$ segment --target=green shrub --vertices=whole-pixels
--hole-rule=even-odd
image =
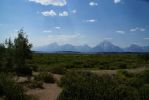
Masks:
[[[78,72],[72,71],[74,72],[68,72],[64,77],[63,76],[59,85],[64,88],[62,92],[58,98],[58,100],[139,100],[137,94],[138,96],[138,92],[136,88],[131,87],[126,84],[123,84],[126,82],[120,82],[116,80],[115,76],[111,76],[107,75],[99,76],[95,74],[88,72]]]
[[[127,64],[123,63],[119,63],[118,68],[121,69],[126,69],[127,68]]]
[[[16,68],[16,74],[19,76],[32,76],[32,69],[28,67],[18,67],[20,68]]]
[[[59,100],[110,100],[111,96],[112,95],[110,95],[113,89],[114,88],[110,85],[113,85],[113,82],[109,76],[105,76],[99,77],[96,75],[89,72],[71,72],[66,75],[66,76],[62,78],[60,85],[61,86],[63,87],[63,90],[58,99]]]
[[[32,70],[33,71],[37,72],[38,70],[38,66],[33,64],[29,64],[31,65],[28,65]]]
[[[55,81],[55,80],[52,74],[47,72],[41,72],[43,73],[39,73],[39,75],[34,76],[34,79],[38,81],[42,81],[46,83],[54,83]]]
[[[128,72],[127,70],[118,70],[116,74],[122,76],[126,77],[130,77],[134,75],[133,74]]]
[[[55,74],[61,74],[62,75],[66,73],[66,69],[62,67],[53,67],[55,68],[51,68],[50,72],[51,72]]]
[[[143,83],[149,84],[149,70],[147,68],[146,70],[138,74],[137,77],[138,78],[139,78],[141,82],[142,80],[142,84]]]
[[[113,91],[113,94],[112,94],[114,98],[112,99],[115,100],[139,100],[138,92],[137,89],[136,89],[132,87],[128,86],[121,84],[123,85],[119,85],[116,87],[115,88]]]
[[[149,84],[146,84],[142,86],[139,90],[139,92],[140,100],[149,100]]]
[[[32,83],[29,84],[29,88],[43,88],[43,82],[42,81],[38,81],[34,80],[30,82]]]
[[[144,83],[143,83],[142,79],[140,79],[136,77],[132,77],[131,79],[130,77],[128,84],[133,87],[137,88],[141,87]]]
[[[6,100],[24,100],[25,98],[24,91],[22,87],[14,82],[12,79],[13,78],[11,78],[5,74],[3,73],[1,73],[0,76],[0,92],[1,90],[0,94],[6,97]]]

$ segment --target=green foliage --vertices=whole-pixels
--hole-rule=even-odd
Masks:
[[[142,80],[142,84],[143,83],[149,84],[149,69],[146,69],[146,70],[138,74],[137,77],[138,78],[139,78],[141,82]]]
[[[1,73],[4,69],[4,58],[5,54],[4,56],[5,52],[5,49],[6,51],[4,44],[0,44],[0,71]]]
[[[42,81],[46,83],[54,83],[55,81],[55,80],[52,74],[47,72],[43,72],[41,73],[37,74],[39,75],[34,76],[34,79],[38,81]]]
[[[32,69],[29,67],[19,67],[14,70],[16,70],[16,74],[19,76],[32,76]]]
[[[60,67],[54,67],[50,69],[50,73],[51,72],[55,74],[59,74],[64,75],[66,72],[66,68]]]
[[[113,100],[139,100],[138,92],[137,89],[136,89],[132,87],[121,84],[116,87],[115,88],[113,92],[114,93],[113,96]]]
[[[27,60],[27,64],[31,65],[35,65],[36,66],[40,69],[42,70],[45,69],[49,69],[57,67],[69,69],[79,69],[81,68],[86,69],[90,68],[99,69],[127,69],[139,67],[143,66],[147,66],[147,62],[146,64],[143,63],[145,62],[140,59],[138,59],[138,55],[136,54],[44,54],[34,53],[32,58],[31,60]]]
[[[14,45],[9,37],[8,41],[6,38],[5,43],[6,48],[5,59],[5,66],[7,70],[8,71],[12,71],[14,66]]]
[[[69,72],[61,79],[60,86],[64,87],[63,88],[63,90],[58,99],[59,100],[138,100],[138,96],[137,98],[138,93],[137,89],[129,86],[127,84],[123,85],[125,83],[120,83],[114,78],[110,76],[106,75],[100,76],[87,72]]]
[[[139,90],[140,100],[149,100],[149,84],[146,84],[142,86]]]
[[[32,57],[32,53],[31,49],[32,45],[29,42],[27,36],[26,36],[24,31],[23,30],[22,28],[19,32],[18,30],[18,37],[14,39],[14,42],[12,42],[12,40],[10,38],[5,40],[5,44],[0,44],[0,72],[11,72],[15,71],[15,67],[17,70],[16,70],[18,74],[18,71],[20,71],[19,73],[23,72],[22,71],[23,70],[18,70],[18,68],[22,68],[27,66],[26,61],[28,59]],[[23,74],[25,73],[21,73]]]
[[[31,80],[31,84],[30,82],[28,86],[30,88],[34,88],[32,89],[37,88],[43,88],[43,83],[44,82],[40,81],[33,80],[32,82]]]
[[[16,67],[24,67],[25,66],[25,62],[27,58],[28,59],[31,58],[31,54],[32,54],[31,50],[32,44],[29,43],[27,36],[25,36],[25,33],[22,28],[19,32],[18,30],[18,36],[14,41],[14,45],[15,57],[15,61]]]
[[[142,54],[138,55],[138,59],[143,60],[146,64],[149,60],[149,53],[145,53],[147,54]]]
[[[1,73],[0,74],[0,94],[1,96],[5,96],[6,98],[6,100],[25,100],[25,97],[23,88],[19,85],[14,82],[11,77],[6,75],[7,74]]]
[[[134,74],[130,73],[126,70],[119,69],[121,70],[118,70],[116,74],[121,76],[128,77],[132,77],[133,75]]]

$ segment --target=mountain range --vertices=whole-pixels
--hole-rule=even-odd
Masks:
[[[121,48],[121,47],[115,45],[108,41],[104,41],[94,47],[89,47],[91,46],[85,45],[75,46],[70,44],[60,45],[59,45],[56,43],[52,43],[48,45],[37,47],[32,50],[36,51],[49,52],[63,52],[61,51],[66,52],[66,51],[69,52],[67,51],[78,52],[149,52],[149,46],[141,46],[134,44],[131,45],[125,48]]]

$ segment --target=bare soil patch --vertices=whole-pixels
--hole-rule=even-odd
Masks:
[[[43,89],[29,89],[27,92],[28,95],[32,95],[36,97],[40,100],[56,100],[59,95],[60,94],[62,90],[56,83],[52,84],[48,84],[44,83],[43,85]],[[56,81],[59,81],[62,76],[60,75],[54,74],[54,79],[55,77]]]

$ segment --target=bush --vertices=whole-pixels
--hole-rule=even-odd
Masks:
[[[126,77],[130,77],[134,75],[130,73],[126,70],[118,70],[116,74],[122,76]]]
[[[61,74],[62,75],[66,73],[66,69],[62,67],[54,67],[53,69],[52,67],[50,71],[55,74]]]
[[[111,93],[109,92],[112,92],[113,88],[111,85],[113,84],[113,82],[109,76],[98,77],[97,75],[87,72],[71,72],[66,75],[66,76],[62,78],[60,85],[61,86],[63,87],[63,90],[61,94],[58,99],[61,100],[110,100],[111,96],[110,95]]]
[[[127,64],[123,63],[120,63],[118,66],[119,69],[126,69],[127,68]]]
[[[121,84],[123,85],[119,85],[114,89],[113,94],[113,98],[114,96],[113,100],[139,100],[138,92],[137,89],[136,89],[132,87],[128,86]]]
[[[61,80],[61,81],[59,85],[63,87],[63,91],[62,92],[58,98],[58,100],[138,100],[138,93],[137,89],[136,89],[132,87],[126,85],[128,84],[123,85],[124,82],[120,83],[114,78],[112,78],[116,76],[111,76],[113,77],[106,75],[100,76],[93,74],[89,72],[68,72]]]
[[[31,65],[28,65],[32,70],[33,71],[37,72],[38,70],[38,66],[33,64],[29,64]]]
[[[146,84],[142,86],[139,90],[139,92],[140,100],[149,100],[149,84]]]
[[[38,81],[34,80],[30,82],[32,83],[29,84],[29,88],[43,88],[43,82],[42,81]]]
[[[137,77],[138,78],[139,78],[141,82],[142,80],[142,84],[143,83],[149,84],[149,70],[147,68],[146,70],[138,74]]]
[[[16,68],[16,74],[19,76],[32,76],[32,69],[28,67],[18,67],[20,68]]]
[[[47,72],[43,72],[38,75],[34,76],[34,79],[38,81],[42,81],[46,83],[54,83],[55,81],[55,80],[52,74]]]
[[[14,82],[12,79],[13,78],[11,78],[5,74],[3,73],[1,73],[0,76],[0,94],[6,97],[6,100],[24,100],[25,98],[24,91],[22,87]]]

